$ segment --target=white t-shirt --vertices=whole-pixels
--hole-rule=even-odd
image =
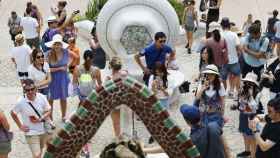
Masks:
[[[222,32],[222,35],[226,41],[228,50],[228,55],[229,63],[227,64],[234,64],[238,62],[238,55],[236,47],[239,45],[240,45],[240,41],[236,33],[235,33],[231,31],[226,30]]]
[[[38,37],[37,27],[39,26],[39,25],[36,19],[31,17],[24,17],[21,19],[20,26],[24,27],[23,28],[24,34],[26,39],[32,39]]]
[[[42,122],[38,123],[32,123],[30,120],[30,116],[34,116],[38,118],[39,118],[28,102],[32,102],[31,103],[36,109],[40,114],[42,117],[42,114],[46,111],[50,110],[50,106],[48,102],[46,97],[42,94],[38,93],[36,93],[36,97],[34,101],[31,101],[29,100],[25,97],[21,97],[13,109],[12,109],[14,113],[20,114],[22,123],[29,128],[29,131],[24,134],[29,136],[34,135],[40,135],[46,133]]]
[[[47,75],[47,73],[51,72],[50,71],[49,64],[45,62],[43,66],[43,70],[45,71],[38,70],[36,67],[35,68],[33,64],[29,66],[28,71],[28,77],[34,81],[35,82],[35,86],[36,85],[40,82],[46,79]],[[39,87],[41,88],[45,88],[49,86],[47,85],[43,87]]]
[[[11,51],[11,57],[14,58],[17,66],[17,68],[16,66],[17,72],[28,72],[28,68],[30,64],[30,55],[32,52],[31,48],[27,45],[24,44],[24,45],[12,48]]]
[[[208,97],[212,97],[216,94],[216,90],[213,89],[213,84],[212,86],[211,84],[209,89],[205,91],[205,93]],[[223,97],[224,96],[226,95],[226,91],[222,82],[221,85],[219,92],[219,96]],[[202,87],[202,85],[199,85],[198,89],[200,90]]]
[[[275,37],[280,38],[280,21],[278,21],[274,24],[274,29],[275,27],[276,31]]]

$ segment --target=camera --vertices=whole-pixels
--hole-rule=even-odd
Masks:
[[[179,87],[179,92],[182,93],[186,93],[190,91],[190,84],[192,84],[188,81],[184,81]]]

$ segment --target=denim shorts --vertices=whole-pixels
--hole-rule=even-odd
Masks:
[[[238,63],[234,63],[236,64],[228,64],[224,65],[222,69],[221,70],[221,76],[222,80],[227,80],[227,78],[229,74],[233,74],[235,76],[240,76],[241,72],[240,64]]]
[[[276,43],[280,43],[280,38],[276,37],[275,36],[273,41]]]

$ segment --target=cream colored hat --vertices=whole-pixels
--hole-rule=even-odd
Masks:
[[[58,42],[61,43],[63,48],[65,49],[69,46],[68,45],[67,43],[63,42],[63,37],[59,34],[57,34],[53,36],[52,41],[46,43],[45,45],[50,48],[54,45],[53,44]]]
[[[24,36],[21,34],[19,34],[15,36],[15,41],[18,42],[24,40]]]
[[[217,22],[212,22],[209,24],[209,28],[208,32],[213,32],[215,30],[220,30],[221,28],[220,24]]]
[[[211,65],[207,65],[205,69],[202,73],[205,74],[213,74],[220,75],[219,72],[218,68],[216,68],[218,67],[213,64],[209,64]]]
[[[258,77],[254,72],[250,72],[246,74],[245,78],[242,79],[242,81],[252,82],[253,83],[257,85],[258,87],[259,85],[258,80],[257,82]]]

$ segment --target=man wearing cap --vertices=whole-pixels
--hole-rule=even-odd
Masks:
[[[244,49],[243,56],[244,60],[244,64],[242,68],[242,77],[245,77],[248,72],[252,72],[252,71],[258,75],[258,80],[260,80],[261,72],[264,67],[265,62],[266,64],[267,54],[268,56],[267,51],[269,43],[269,41],[267,37],[261,36],[261,29],[259,25],[257,24],[252,24],[250,28],[249,29],[249,33],[245,38],[243,49]]]
[[[12,48],[11,51],[11,59],[12,61],[15,65],[18,76],[21,82],[22,83],[24,79],[27,79],[28,77],[28,68],[30,64],[31,59],[31,55],[32,51],[30,47],[24,43],[24,36],[21,34],[19,34],[15,36],[16,47]]]
[[[58,27],[58,22],[56,16],[52,16],[48,17],[47,22],[48,20],[48,27],[44,33],[42,37],[41,47],[42,47],[44,53],[45,53],[51,49],[49,48],[45,45],[46,43],[51,41],[54,35],[59,34],[72,20],[77,13],[78,12],[73,12],[69,18],[69,19],[64,22],[63,25],[62,25]]]
[[[187,124],[190,126],[191,130],[190,136],[193,143],[195,144],[199,151],[201,155],[201,157],[206,158],[225,158],[226,156],[222,138],[222,130],[220,126],[216,123],[212,122],[205,126],[201,124],[200,120],[201,118],[200,112],[198,108],[196,106],[182,105],[180,109],[181,112]]]
[[[241,51],[240,41],[236,33],[235,33],[230,30],[231,28],[230,22],[228,18],[224,17],[221,22],[221,26],[223,31],[221,33],[225,40],[226,40],[228,52],[228,60],[229,58],[228,64],[225,64],[223,71],[223,75],[221,76],[225,76],[226,81],[229,75],[230,75],[229,79],[230,89],[228,94],[230,95],[228,96],[234,96],[234,89],[235,87],[237,91],[238,90],[240,86],[240,78],[241,70],[239,62],[239,55]]]
[[[11,36],[11,38],[15,45],[15,36],[20,33],[21,33],[20,28],[20,23],[21,19],[14,10],[13,12],[12,10],[11,15],[11,16],[8,21],[8,25],[10,29],[9,32]]]
[[[26,39],[26,43],[32,48],[39,48],[39,46],[40,38],[39,40],[40,28],[39,30],[40,27],[36,19],[32,17],[31,16],[32,10],[31,8],[27,8],[26,11],[26,17],[23,17],[21,20],[20,25],[24,33]]]

